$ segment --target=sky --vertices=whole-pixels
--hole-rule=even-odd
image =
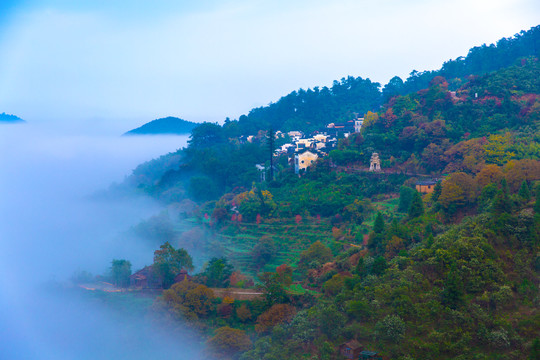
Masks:
[[[267,105],[294,90],[318,86],[331,86],[332,81],[349,75],[369,78],[384,85],[394,74],[406,78],[410,72],[437,69],[447,60],[466,55],[470,47],[491,43],[537,25],[540,18],[540,3],[536,0],[368,0],[306,0],[144,1],[140,0],[120,1],[109,0],[77,1],[58,0],[18,1],[2,0],[0,6],[0,111],[17,115],[28,121],[45,125],[54,124],[83,131],[92,127],[103,127],[121,133],[156,118],[174,115],[190,121],[222,121],[227,117],[234,119],[255,107]]]

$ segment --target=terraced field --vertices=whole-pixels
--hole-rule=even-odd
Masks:
[[[257,272],[266,271],[275,271],[276,267],[284,263],[295,266],[302,251],[306,249],[314,242],[318,240],[325,244],[329,245],[332,240],[331,226],[323,221],[319,224],[302,224],[298,225],[294,223],[260,224],[243,223],[238,226],[233,235],[229,235],[218,232],[210,245],[213,251],[220,253],[231,261],[234,266],[242,272],[251,276],[255,276]],[[265,235],[272,238],[278,248],[278,254],[271,262],[260,268],[253,261],[251,254],[252,249],[257,243],[259,239]]]

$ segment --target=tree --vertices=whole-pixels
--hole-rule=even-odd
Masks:
[[[130,282],[131,270],[131,263],[126,260],[119,260],[113,259],[112,262],[111,273],[112,281],[116,286],[125,287],[129,286]]]
[[[526,201],[530,200],[531,196],[531,194],[526,180],[525,179],[522,183],[518,193],[519,196]]]
[[[331,260],[333,256],[331,250],[319,241],[316,241],[310,245],[310,247],[301,253],[300,258],[298,263],[298,267],[305,270],[308,269],[316,268]]]
[[[393,97],[397,95],[399,95],[403,93],[404,82],[403,81],[399,76],[394,76],[384,87],[382,91],[384,101],[387,101]]]
[[[268,149],[269,153],[270,167],[270,181],[274,181],[274,168],[273,161],[275,146],[275,133],[273,129],[274,128],[270,128],[267,135]]]
[[[377,256],[379,257],[376,257],[373,263],[371,272],[375,275],[383,275],[386,270],[388,266],[385,258],[381,256]]]
[[[285,289],[284,285],[281,281],[281,277],[278,273],[266,272],[258,276],[261,283],[258,287],[264,294],[266,306],[270,307],[275,304],[280,303],[285,303],[289,301],[289,298]]]
[[[456,265],[452,264],[444,282],[444,286],[441,295],[442,299],[442,303],[448,306],[453,309],[457,307],[462,303],[464,294],[462,288],[462,281],[459,276],[457,272]]]
[[[154,272],[162,281],[162,286],[166,288],[170,287],[174,281],[174,277],[184,268],[189,271],[193,270],[192,258],[184,248],[174,249],[169,242],[165,242],[160,248],[154,252],[154,259],[153,268]]]
[[[212,311],[214,295],[213,291],[204,285],[202,285],[189,281],[183,281],[174,284],[170,289],[164,291],[159,301],[164,304],[166,308],[177,316],[189,319],[196,319],[202,317],[206,317]]]
[[[252,318],[252,314],[246,304],[242,304],[241,306],[236,309],[236,314],[238,318],[241,322],[246,322]]]
[[[410,206],[412,199],[413,199],[415,190],[407,186],[401,186],[400,191],[398,210],[400,212],[407,212]]]
[[[265,332],[274,327],[275,325],[286,322],[290,322],[296,313],[296,309],[292,306],[287,304],[274,304],[272,307],[260,315],[257,319],[257,323],[255,326],[255,330],[259,333]]]
[[[364,257],[359,257],[358,263],[357,264],[355,268],[355,273],[361,277],[365,275],[366,271],[366,267]]]
[[[504,176],[499,166],[492,164],[485,166],[476,176],[476,180],[480,188],[484,188],[487,184],[492,183],[497,184],[501,181]]]
[[[411,219],[414,218],[421,216],[424,214],[424,207],[421,195],[418,191],[414,191],[413,198],[411,202],[410,206],[408,210],[408,214]]]
[[[244,330],[236,329],[226,326],[217,329],[214,336],[208,341],[210,346],[220,357],[224,355],[231,355],[248,350],[251,346],[251,340]]]
[[[332,296],[332,297],[338,294],[342,289],[344,285],[345,279],[345,277],[339,274],[335,274],[334,276],[323,284],[323,289],[324,293],[328,296]]]
[[[292,284],[293,268],[286,264],[282,264],[276,268],[276,273],[278,276],[279,281],[285,286],[287,287],[291,285]]]
[[[434,202],[438,201],[442,191],[442,188],[441,181],[440,181],[435,184],[434,189],[431,195],[431,200]]]
[[[226,141],[226,137],[224,136],[224,132],[221,126],[217,124],[205,122],[198,126],[193,129],[190,138],[188,142],[190,148],[199,149],[210,147],[222,143]]]
[[[330,339],[334,340],[336,338],[341,334],[346,323],[346,318],[337,308],[335,304],[320,303],[315,309],[315,316],[317,320],[320,331]]]
[[[385,229],[385,225],[384,218],[381,212],[378,212],[375,219],[373,228],[373,232],[377,234],[381,234],[383,233]]]
[[[496,215],[499,215],[505,213],[510,213],[511,211],[512,205],[508,196],[503,190],[498,190],[494,198],[492,208],[492,213]]]
[[[214,287],[227,287],[229,282],[230,277],[234,270],[233,266],[229,264],[228,260],[225,258],[218,258],[214,257],[207,263],[203,271],[199,275],[205,278],[205,282],[207,286]]]
[[[258,243],[254,246],[252,252],[252,256],[254,263],[260,267],[267,263],[275,256],[277,252],[277,248],[272,238],[266,235],[259,239]]]
[[[381,321],[377,322],[376,327],[376,331],[379,336],[384,339],[389,341],[396,342],[400,342],[403,338],[406,329],[406,325],[400,317],[396,315],[388,315]]]
[[[443,181],[441,193],[439,201],[445,211],[449,214],[453,214],[456,210],[458,208],[466,204],[466,198],[463,189],[459,186],[452,182]]]

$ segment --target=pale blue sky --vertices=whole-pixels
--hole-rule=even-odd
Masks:
[[[371,0],[225,1],[132,1],[3,0],[0,9],[0,112],[14,113],[32,122],[41,123],[53,122],[74,127],[107,123],[119,130],[126,130],[158,117],[172,115],[195,121],[221,121],[226,117],[236,118],[256,106],[265,105],[298,88],[331,85],[332,81],[348,75],[366,77],[383,84],[396,74],[405,78],[411,70],[437,69],[444,61],[466,54],[470,47],[492,42],[539,24],[540,6],[536,0],[430,0]]]

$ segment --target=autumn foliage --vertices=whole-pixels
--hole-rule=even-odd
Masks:
[[[296,312],[296,310],[293,306],[286,304],[275,304],[269,309],[257,318],[257,322],[255,326],[255,330],[259,333],[265,332],[269,330],[278,324],[288,322],[292,319]]]

